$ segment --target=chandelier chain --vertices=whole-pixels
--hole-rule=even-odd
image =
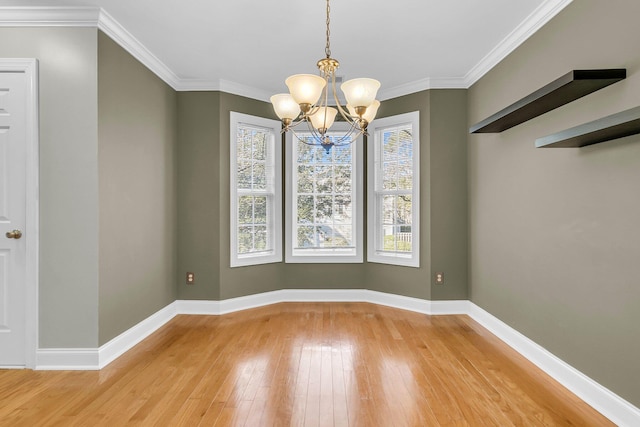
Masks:
[[[325,53],[327,58],[331,58],[330,39],[330,7],[329,0],[327,0],[326,3],[326,42]]]

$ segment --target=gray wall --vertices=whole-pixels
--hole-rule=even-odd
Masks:
[[[379,291],[432,300],[467,299],[468,262],[467,255],[467,191],[466,112],[466,90],[429,90],[385,101],[381,105],[378,117],[385,117],[415,111],[420,111],[421,175],[421,239],[421,268],[410,268],[371,263],[366,266],[367,288]],[[445,285],[435,285],[434,279],[435,272],[445,272]]]
[[[39,63],[40,141],[40,213],[39,342],[39,348],[96,348],[176,299],[176,174],[175,160],[177,106],[176,93],[95,28],[0,28],[0,57],[36,57]]]
[[[640,264],[637,259],[640,252],[640,136],[634,136],[581,149],[534,149],[534,139],[639,105],[640,93],[640,57],[638,53],[640,2],[629,0],[612,3],[593,0],[574,2],[484,77],[469,90],[469,125],[479,121],[573,69],[627,67],[628,79],[502,133],[469,136],[470,290],[472,301],[535,341],[562,359],[635,405],[640,407],[640,309]]]
[[[37,58],[39,63],[40,165],[40,266],[39,289],[39,344],[41,348],[96,347],[98,343],[98,151],[97,54],[97,28],[0,28],[0,57],[19,58]]]
[[[281,264],[270,264],[230,269],[230,249],[229,213],[230,193],[229,189],[230,163],[230,112],[235,111],[274,119],[271,104],[221,92],[179,92],[178,97],[179,112],[178,181],[179,194],[178,293],[180,299],[223,299],[282,289]],[[193,285],[185,285],[185,275],[188,270],[195,273],[197,282]]]
[[[177,176],[177,93],[102,32],[98,36],[98,142],[99,212],[99,345],[103,344],[174,301],[177,296],[175,279],[177,272]]]
[[[220,92],[178,92],[178,99],[178,265],[177,282],[179,299],[204,299],[219,300],[220,230],[219,223],[220,197],[220,175],[219,106]],[[186,272],[195,272],[195,285],[186,285],[185,279]]]
[[[216,225],[220,231],[219,247],[220,255],[220,299],[225,299],[257,293],[281,289],[282,285],[283,263],[278,263],[236,268],[230,268],[230,233],[229,229],[230,217],[230,112],[235,111],[262,117],[277,119],[270,104],[255,100],[225,93],[220,93],[219,130],[219,156],[218,170],[220,174],[219,185],[220,202],[219,221]]]
[[[381,116],[419,110],[421,114],[422,224],[432,224],[422,228],[421,268],[400,267],[370,263],[356,264],[289,264],[279,263],[237,268],[229,268],[229,196],[229,138],[229,112],[235,111],[267,118],[275,118],[270,104],[230,94],[215,92],[182,92],[178,94],[179,116],[178,219],[178,294],[180,299],[225,299],[281,289],[369,289],[425,299],[465,299],[467,295],[467,261],[466,94],[466,90],[439,90],[423,92],[384,102],[381,108]],[[431,264],[447,274],[445,287],[432,285]],[[186,285],[184,276],[187,271],[196,272],[196,285]]]

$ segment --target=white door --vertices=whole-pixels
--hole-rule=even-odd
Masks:
[[[0,68],[0,367],[26,366],[27,350],[27,330],[26,241],[25,235],[29,230],[25,230],[26,216],[27,134],[28,130],[27,115],[27,103],[29,87],[29,78],[25,72],[6,71]]]

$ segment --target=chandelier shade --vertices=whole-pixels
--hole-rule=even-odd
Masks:
[[[378,109],[380,105],[380,101],[374,100],[370,106],[368,106],[365,112],[362,116],[362,119],[369,123],[375,118]],[[347,108],[349,112],[353,117],[357,115],[355,108],[351,104],[347,104]]]
[[[336,71],[339,67],[339,62],[331,57],[330,40],[330,0],[326,0],[326,35],[325,58],[319,60],[316,64],[319,70],[319,75],[309,74],[296,74],[286,78],[285,83],[290,93],[273,95],[270,99],[276,114],[283,122],[283,132],[291,131],[300,141],[310,145],[320,145],[328,151],[331,147],[349,144],[359,136],[367,133],[367,126],[375,118],[380,102],[375,99],[381,85],[379,81],[369,78],[354,78],[339,85],[345,96],[346,102],[343,108],[338,97],[336,87]],[[342,120],[350,125],[349,130],[342,136],[330,138],[326,135],[339,113]],[[302,123],[306,123],[311,137],[300,138],[296,134],[294,128]]]
[[[282,120],[287,119],[293,121],[300,113],[300,107],[291,94],[277,94],[272,96],[271,96],[270,100],[274,108],[276,115]]]
[[[344,82],[340,87],[345,96],[347,104],[349,104],[355,107],[369,107],[375,100],[378,90],[381,85],[379,81],[369,78],[357,78]]]
[[[320,108],[314,113],[309,116],[309,118],[314,128],[324,134],[333,124],[338,111],[337,109],[330,107],[325,108]]]
[[[311,105],[316,104],[320,97],[324,88],[327,83],[325,79],[317,75],[305,74],[297,74],[289,77],[285,80],[285,83],[289,89],[291,95],[298,104],[307,104]]]

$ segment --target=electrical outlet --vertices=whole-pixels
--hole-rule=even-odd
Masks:
[[[186,275],[186,284],[189,285],[195,284],[195,274],[192,272],[187,272]]]
[[[444,273],[442,272],[436,272],[435,275],[435,284],[438,285],[443,285],[444,283]]]

